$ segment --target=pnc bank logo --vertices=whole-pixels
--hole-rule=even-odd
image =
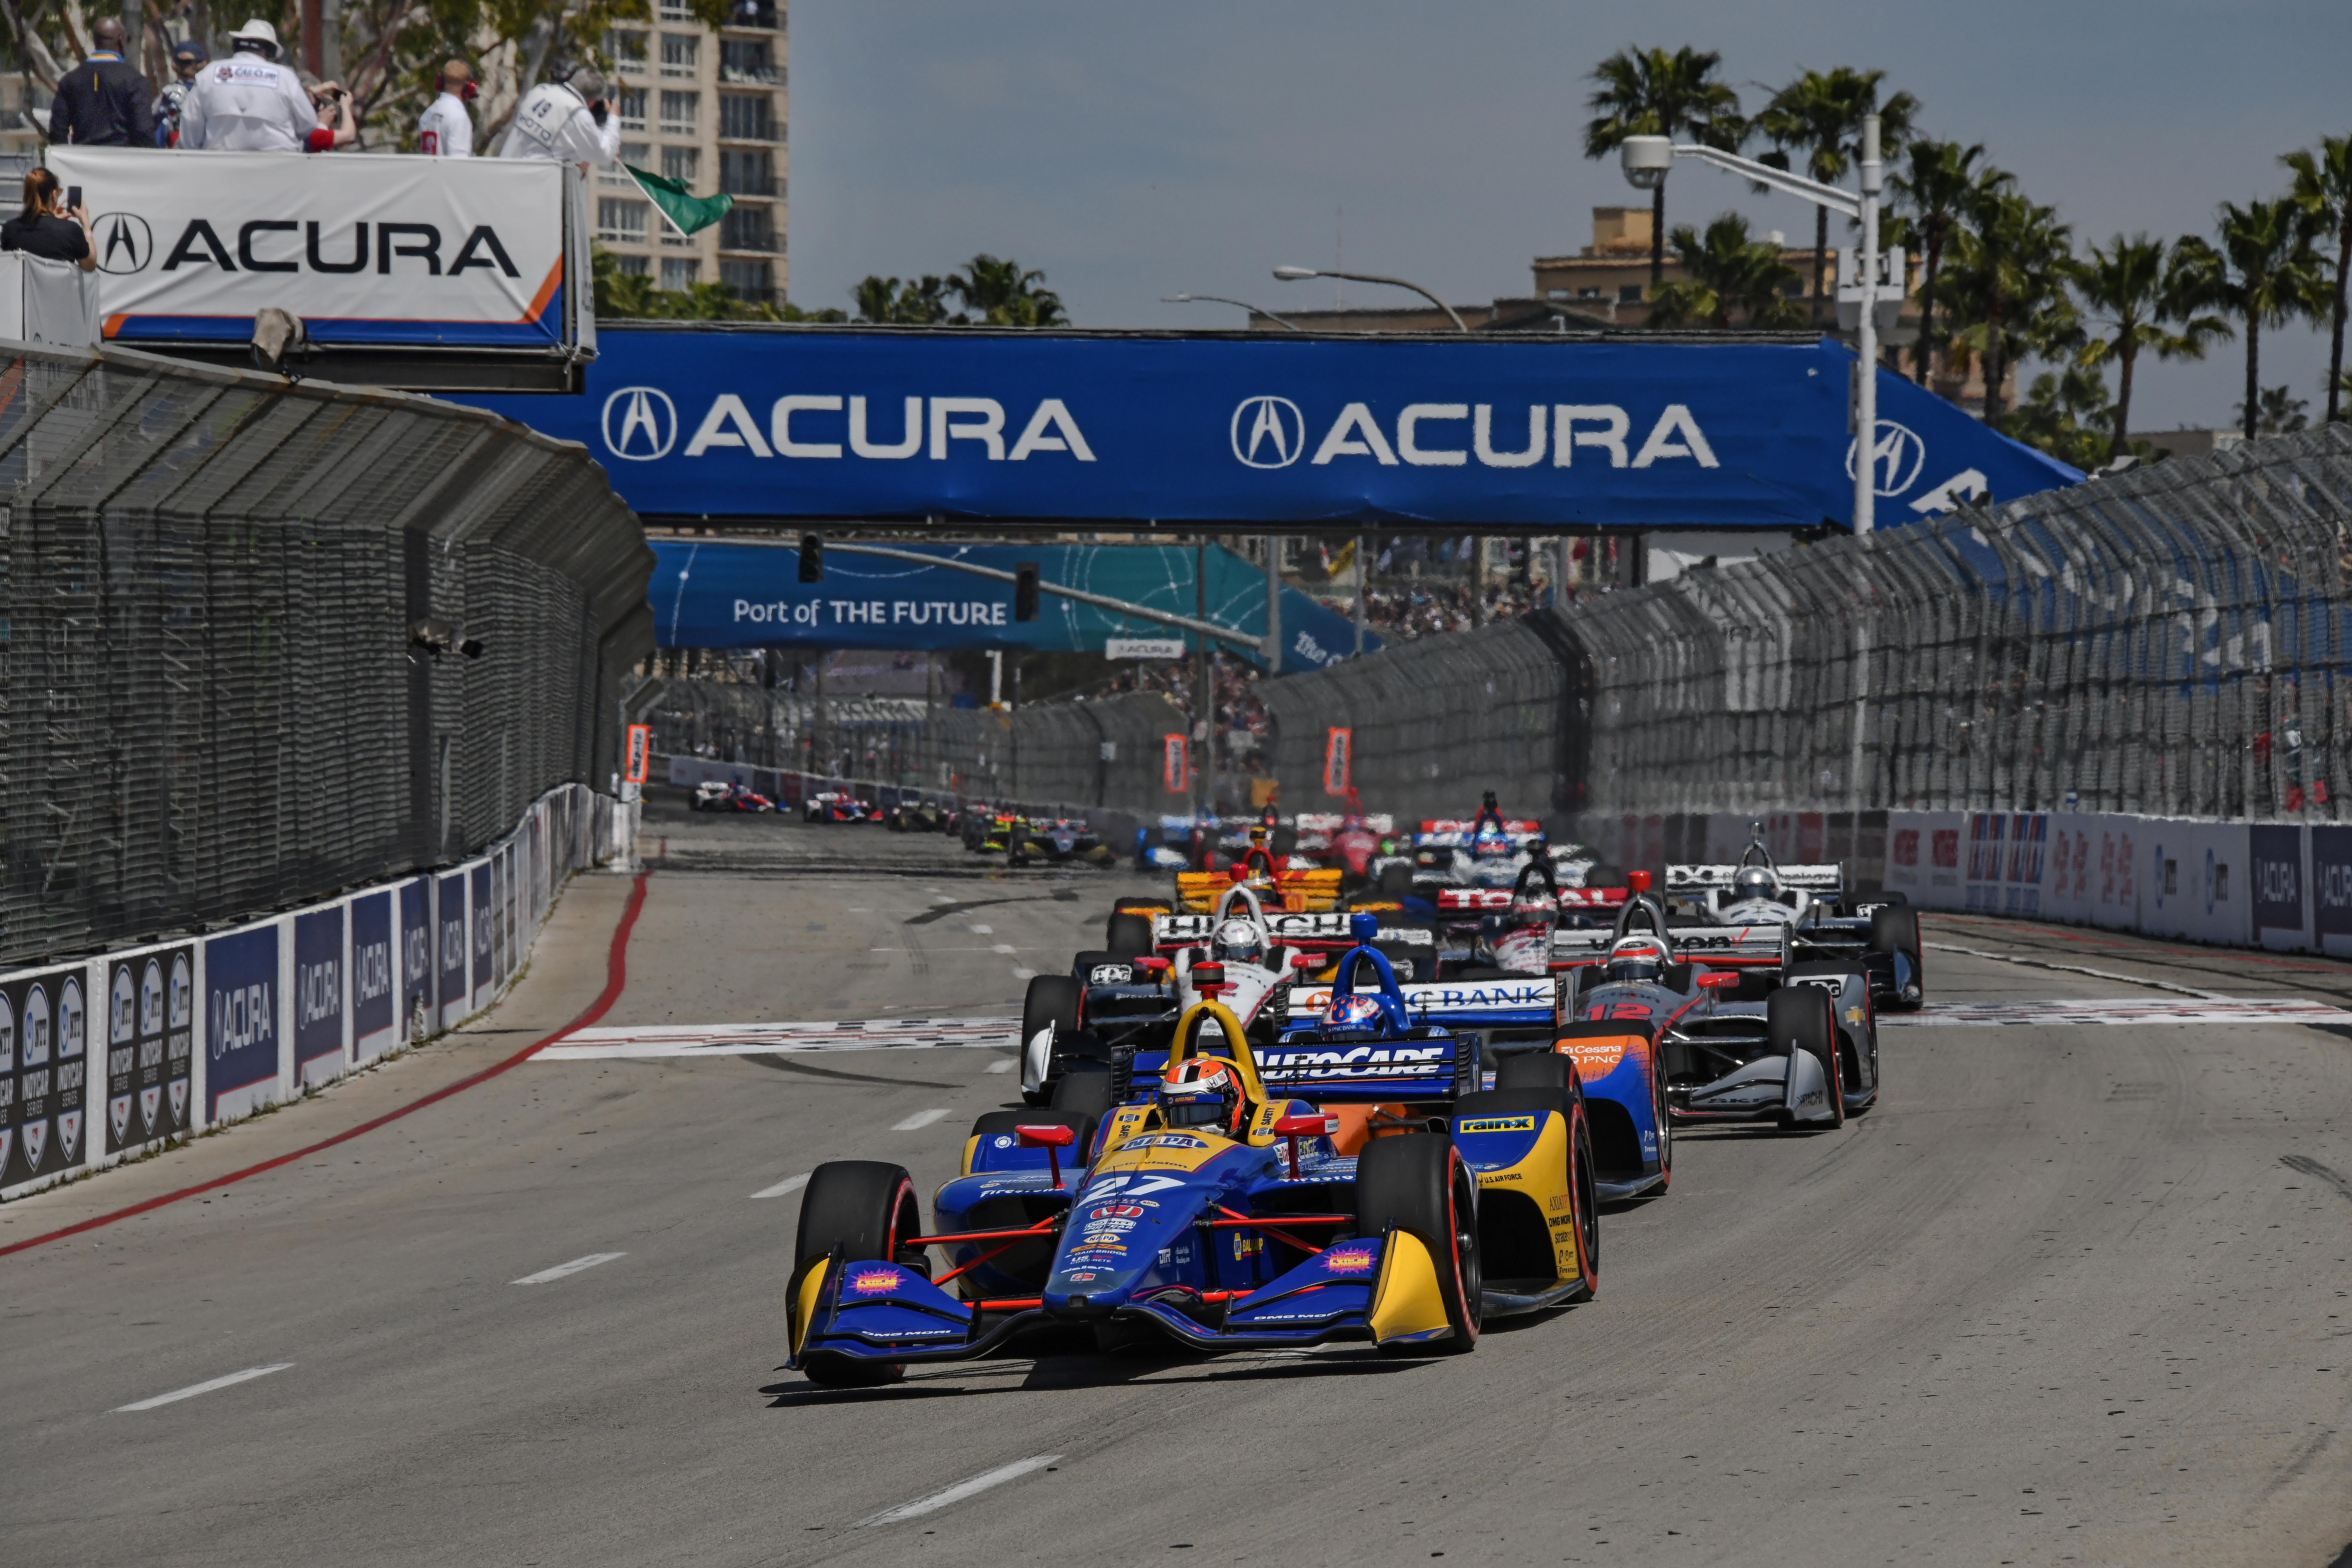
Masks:
[[[1877,421],[1871,456],[1873,489],[1877,496],[1891,497],[1906,493],[1917,479],[1925,462],[1926,451],[1924,441],[1909,428],[1893,421]],[[1849,479],[1856,476],[1859,439],[1850,441],[1845,468]]]
[[[678,423],[676,409],[670,396],[656,388],[632,385],[612,393],[604,405],[601,429],[605,446],[614,456],[625,460],[648,461],[667,457],[675,443]]]
[[[99,270],[116,275],[135,273],[144,269],[153,258],[152,231],[145,220],[134,214],[116,212],[100,215],[91,225],[98,247]]]
[[[1306,432],[1303,415],[1296,404],[1280,396],[1258,395],[1244,399],[1235,409],[1231,426],[1232,447],[1237,460],[1254,468],[1280,468],[1296,462],[1305,450]]]

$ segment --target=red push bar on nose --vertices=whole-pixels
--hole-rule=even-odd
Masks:
[[[1055,1186],[1059,1190],[1064,1184],[1058,1164],[1058,1150],[1074,1144],[1076,1135],[1075,1130],[1064,1125],[1025,1125],[1015,1128],[1019,1146],[1026,1148],[1044,1147],[1047,1150]]]

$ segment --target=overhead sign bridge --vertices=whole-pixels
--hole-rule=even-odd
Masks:
[[[473,400],[589,447],[640,515],[660,518],[1097,523],[1258,532],[1354,526],[1419,530],[1774,529],[1849,526],[1854,464],[1867,461],[1876,478],[1880,526],[2079,481],[2080,473],[1987,428],[1939,397],[1881,371],[1878,425],[1866,449],[1847,431],[1853,354],[1834,342],[1643,338],[1193,334],[605,323],[582,398]]]

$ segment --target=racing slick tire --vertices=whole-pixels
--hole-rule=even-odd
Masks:
[[[1630,888],[1630,883],[1626,873],[1622,868],[1612,864],[1603,862],[1594,864],[1586,870],[1582,885],[1587,889],[1619,889]]]
[[[1899,952],[1909,962],[1914,982],[1921,994],[1898,998],[1893,1006],[1907,1012],[1924,1006],[1924,966],[1922,963],[1922,945],[1916,910],[1903,905],[1883,906],[1872,912],[1869,948],[1873,952],[1891,955]]]
[[[1020,1048],[1025,1053],[1036,1034],[1051,1025],[1058,1041],[1076,1032],[1081,990],[1075,977],[1065,975],[1036,975],[1030,980],[1024,997]],[[1024,1100],[1034,1106],[1050,1104],[1051,1083],[1055,1075],[1049,1058],[1042,1081],[1034,1089],[1024,1087]]]
[[[1084,1161],[1090,1152],[1090,1128],[1107,1116],[1114,1107],[1112,1069],[1107,1063],[1075,1060],[1066,1063],[1062,1076],[1054,1081],[1049,1106],[1058,1118],[1086,1133],[1075,1149],[1074,1163]]]
[[[1148,913],[1122,910],[1112,913],[1107,923],[1105,951],[1109,961],[1118,962],[1151,954],[1153,950],[1151,916]]]
[[[1377,881],[1377,891],[1381,900],[1401,901],[1413,893],[1413,868],[1409,864],[1400,862],[1382,867]]]
[[[1449,1137],[1433,1133],[1403,1133],[1373,1139],[1360,1153],[1354,1180],[1358,1233],[1380,1237],[1397,1228],[1412,1233],[1427,1249],[1439,1277],[1439,1291],[1452,1335],[1433,1344],[1398,1347],[1397,1354],[1462,1353],[1475,1349],[1483,1321],[1483,1278],[1478,1247],[1475,1180]]]
[[[1828,1122],[1797,1123],[1784,1112],[1783,1125],[1791,1128],[1801,1125],[1816,1130],[1833,1131],[1842,1128],[1845,1120],[1842,1069],[1837,1044],[1834,1004],[1830,992],[1811,985],[1783,985],[1767,997],[1767,1037],[1774,1051],[1801,1052],[1813,1057],[1822,1068],[1832,1113]]]
[[[835,1161],[815,1167],[803,1198],[795,1246],[794,1294],[805,1271],[837,1255],[845,1261],[886,1259],[929,1277],[929,1269],[926,1249],[904,1247],[902,1238],[922,1235],[919,1206],[913,1183],[903,1166],[871,1161]],[[835,1387],[865,1387],[897,1381],[904,1369],[896,1363],[874,1363],[821,1352],[810,1356],[804,1371],[811,1383]]]

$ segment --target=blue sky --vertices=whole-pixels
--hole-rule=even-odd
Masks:
[[[2278,154],[2352,130],[2352,3],[1988,1],[1967,6],[1818,0],[1739,7],[1660,1],[1640,7],[1455,0],[1448,4],[993,0],[798,0],[791,14],[791,296],[803,306],[844,305],[860,276],[943,271],[982,249],[1043,268],[1081,326],[1238,326],[1234,310],[1158,302],[1175,291],[1230,295],[1272,308],[1331,304],[1331,283],[1276,283],[1274,264],[1332,265],[1409,276],[1459,301],[1529,289],[1528,258],[1587,244],[1592,206],[1635,200],[1613,165],[1583,159],[1580,134],[1592,64],[1625,45],[1712,47],[1751,109],[1799,68],[1875,67],[1924,100],[1929,132],[1975,142],[2074,226],[2079,246],[2124,231],[2210,232],[2217,203],[2271,195],[2285,186]],[[2242,350],[2225,343],[2202,364],[2144,366],[2137,383],[2135,426],[2227,424],[2243,383]],[[1669,223],[1742,209],[1763,229],[1809,235],[1812,210],[1791,199],[1752,196],[1741,182],[1685,165],[1669,184]],[[2263,377],[2319,405],[2325,336],[2299,326],[2265,336]],[[1408,298],[1349,284],[1350,299]]]

